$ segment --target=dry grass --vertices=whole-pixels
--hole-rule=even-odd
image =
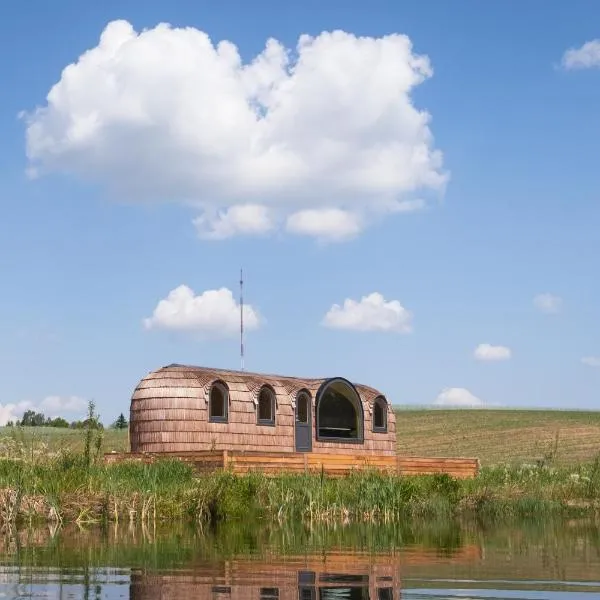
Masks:
[[[84,434],[83,430],[47,427],[27,427],[23,428],[5,427],[0,427],[0,457],[11,454],[5,451],[5,447],[17,441],[26,447],[46,450],[51,454],[58,452],[66,452],[81,453],[84,448]],[[103,452],[109,452],[113,450],[119,452],[129,451],[127,430],[106,429],[103,433]]]
[[[427,410],[404,409],[397,411],[397,432],[399,453],[405,455],[440,456],[471,456],[480,458],[482,466],[510,463],[532,463],[552,457],[555,465],[570,465],[592,461],[600,452],[600,412],[544,410]]]
[[[533,410],[455,410],[399,409],[397,415],[398,449],[402,455],[436,456],[458,456],[479,457],[483,466],[510,463],[534,463],[555,452],[554,463],[565,466],[593,461],[600,452],[600,412]],[[83,447],[82,431],[47,428],[27,428],[23,433],[25,440],[33,440],[45,444],[50,452],[63,451],[81,452]],[[103,451],[128,451],[127,431],[106,430],[104,434]],[[0,428],[0,440],[11,434],[11,428]]]

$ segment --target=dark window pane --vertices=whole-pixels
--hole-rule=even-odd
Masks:
[[[215,418],[224,419],[227,417],[226,408],[226,394],[224,389],[219,385],[213,385],[211,389],[210,395],[209,410],[210,418]]]
[[[362,438],[362,414],[358,413],[361,401],[354,389],[344,382],[340,381],[334,381],[326,386],[317,400],[318,424],[318,438],[353,439],[357,440]]]
[[[385,428],[385,419],[384,410],[380,401],[375,402],[374,409],[374,426],[379,429]]]
[[[274,397],[272,391],[267,388],[261,390],[259,395],[258,410],[258,417],[259,421],[264,421],[271,422],[275,419],[273,417],[274,401]]]
[[[302,423],[308,423],[308,405],[309,399],[304,393],[298,397],[297,402],[296,418],[297,422]]]

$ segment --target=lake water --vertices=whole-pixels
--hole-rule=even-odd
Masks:
[[[49,528],[0,533],[0,598],[180,600],[290,600],[509,599],[556,600],[600,598],[600,524],[573,521],[486,527],[453,523],[413,523],[398,527],[275,527],[234,525],[208,532],[180,525],[160,529],[123,525],[100,528]]]

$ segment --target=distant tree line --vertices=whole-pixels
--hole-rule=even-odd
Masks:
[[[104,425],[96,418],[87,418],[83,420],[77,420],[70,422],[61,417],[52,418],[46,417],[43,413],[32,410],[27,410],[23,415],[22,419],[14,421],[9,421],[6,426],[37,427],[49,427],[79,429],[104,429]],[[126,429],[128,426],[128,422],[122,412],[117,419],[109,427],[113,429]]]

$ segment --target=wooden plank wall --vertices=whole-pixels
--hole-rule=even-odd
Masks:
[[[456,478],[471,478],[478,475],[480,468],[480,462],[478,458],[458,458],[436,457],[419,457],[397,456],[397,472],[401,475],[413,475],[437,473],[447,473]]]
[[[192,464],[198,472],[209,472],[225,468],[239,474],[257,471],[267,474],[288,473],[318,473],[322,471],[331,476],[345,475],[354,470],[362,470],[371,469],[403,475],[412,475],[446,473],[457,478],[471,478],[478,475],[480,467],[478,458],[455,458],[388,456],[368,456],[357,454],[287,453],[275,452],[244,452],[223,450],[225,451],[195,451],[171,453],[114,453],[105,455],[104,459],[107,464],[130,460],[149,463],[161,458],[176,458]]]

